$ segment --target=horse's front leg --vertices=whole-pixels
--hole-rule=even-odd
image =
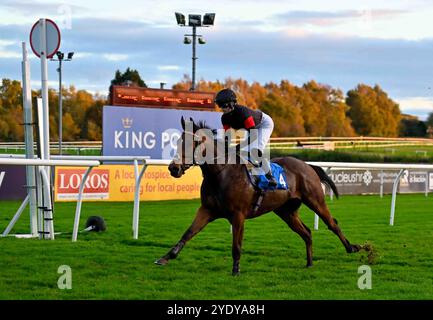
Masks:
[[[162,265],[166,265],[170,259],[175,259],[178,255],[186,243],[188,241],[195,235],[203,229],[207,224],[215,219],[215,218],[209,210],[201,206],[197,211],[195,219],[191,225],[183,235],[178,243],[165,255],[156,261],[155,260],[155,264]]]
[[[233,217],[232,222],[233,239],[232,246],[233,267],[232,272],[232,276],[238,276],[240,273],[240,266],[239,268],[241,254],[242,244],[244,229],[244,222],[245,218],[240,212]]]

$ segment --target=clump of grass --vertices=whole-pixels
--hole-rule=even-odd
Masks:
[[[361,252],[360,261],[365,264],[372,265],[377,264],[380,258],[381,258],[379,253],[377,249],[375,247],[372,242],[368,241],[366,241],[361,247],[362,250],[359,252]]]

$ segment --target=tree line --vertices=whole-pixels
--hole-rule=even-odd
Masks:
[[[360,84],[345,94],[339,89],[312,80],[298,87],[285,79],[277,83],[271,82],[263,85],[257,82],[250,83],[243,79],[233,79],[229,78],[224,81],[198,81],[196,91],[214,92],[229,87],[237,93],[239,103],[266,112],[273,118],[275,123],[274,136],[355,136],[359,135],[388,137],[407,136],[425,137],[433,133],[433,111],[429,116],[428,120],[424,122],[412,116],[402,115],[399,106],[379,85],[371,86]],[[84,90],[77,90],[73,85],[62,89],[63,115],[63,141],[92,140],[102,140],[102,106],[110,104],[104,95],[94,95]],[[24,132],[22,124],[23,120],[22,92],[20,81],[3,79],[0,86],[0,141],[23,141]],[[58,90],[49,89],[50,123],[50,133],[52,141],[58,139]],[[123,73],[117,70],[109,88],[109,93],[112,85],[124,84],[147,87],[136,70],[128,69]],[[185,75],[181,81],[173,85],[173,89],[189,90],[192,81]],[[32,91],[33,98],[40,96],[40,92]]]

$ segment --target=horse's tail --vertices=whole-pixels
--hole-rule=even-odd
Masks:
[[[327,186],[333,191],[337,198],[339,197],[339,194],[336,186],[332,180],[325,172],[322,168],[318,166],[310,165],[319,177],[322,183],[323,183]]]

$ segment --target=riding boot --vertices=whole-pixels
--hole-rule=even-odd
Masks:
[[[262,160],[262,167],[266,174],[265,175],[269,182],[269,184],[268,182],[269,187],[275,187],[277,186],[277,182],[272,173],[268,159],[264,158]]]
[[[269,182],[268,185],[270,187],[275,187],[277,186],[277,182],[275,178],[270,171],[265,175]]]

